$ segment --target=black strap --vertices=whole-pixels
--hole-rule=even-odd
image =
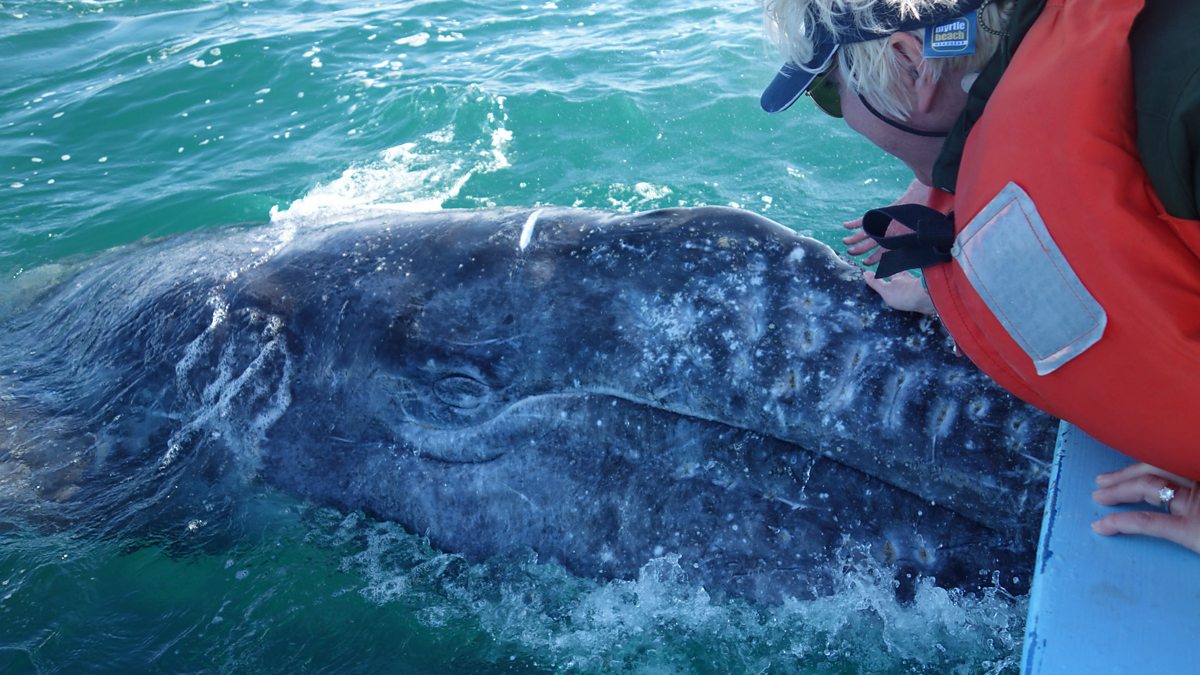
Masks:
[[[955,234],[952,214],[947,215],[923,205],[913,204],[901,204],[868,211],[863,218],[863,230],[879,245],[888,250],[883,253],[876,271],[877,277],[886,278],[899,272],[933,265],[950,261]],[[895,236],[886,236],[887,228],[893,220],[913,230],[913,232]]]

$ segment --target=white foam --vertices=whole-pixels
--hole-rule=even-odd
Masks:
[[[698,669],[696,647],[703,644],[703,669],[721,672],[1015,672],[1018,665],[1026,604],[992,590],[975,597],[918,582],[912,602],[897,603],[891,573],[860,565],[842,565],[830,595],[810,600],[789,600],[778,606],[753,606],[740,600],[717,600],[689,578],[687,567],[671,552],[648,560],[634,579],[602,582],[577,578],[556,565],[540,562],[533,553],[507,555],[479,565],[467,565],[460,556],[433,551],[425,540],[389,523],[373,523],[351,515],[331,537],[335,543],[364,542],[343,560],[343,570],[364,576],[363,596],[375,603],[421,608],[417,618],[429,627],[475,624],[510,654],[531,654],[550,670],[597,672],[692,672]]]
[[[425,212],[441,210],[447,201],[459,198],[468,182],[477,175],[501,170],[512,166],[506,152],[514,136],[505,126],[507,121],[503,98],[487,95],[474,86],[464,92],[462,106],[473,108],[482,102],[484,109],[479,120],[483,132],[463,142],[455,138],[454,127],[463,124],[462,117],[475,111],[462,111],[455,123],[384,150],[374,161],[348,167],[336,180],[315,186],[309,193],[286,208],[274,207],[271,212],[271,221],[349,219],[354,215],[362,216],[364,209],[382,212]]]
[[[432,36],[426,32],[421,32],[395,40],[394,43],[398,45],[413,47],[420,47],[426,45]]]

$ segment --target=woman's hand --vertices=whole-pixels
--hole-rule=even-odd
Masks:
[[[854,220],[843,223],[843,227],[853,232],[842,239],[843,243],[847,245],[847,253],[854,256],[869,254],[861,262],[866,266],[871,266],[877,264],[883,252],[872,238],[863,231],[862,217]],[[915,203],[927,203],[932,191],[930,187],[914,180],[906,190],[892,205]],[[893,223],[888,232],[889,235],[901,234],[907,229],[897,223]]]
[[[890,307],[903,311],[917,312],[928,315],[937,314],[928,291],[919,278],[906,272],[900,272],[890,277],[886,280],[876,277],[873,271],[864,271],[863,276],[868,286],[877,292]]]
[[[1097,490],[1093,492],[1093,499],[1098,503],[1109,506],[1142,502],[1162,507],[1161,495],[1168,490],[1173,491],[1173,498],[1167,501],[1165,512],[1136,511],[1113,513],[1092,524],[1093,530],[1102,535],[1137,534],[1166,539],[1200,554],[1200,495],[1195,481],[1169,473],[1147,464],[1138,463],[1112,473],[1102,474],[1097,477]]]

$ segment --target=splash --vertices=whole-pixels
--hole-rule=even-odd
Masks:
[[[365,584],[360,593],[373,603],[407,608],[429,627],[475,625],[509,653],[535,655],[554,670],[593,672],[631,671],[640,672],[924,672],[1017,673],[1026,604],[995,589],[976,597],[921,581],[911,602],[902,604],[895,599],[895,583],[890,572],[861,563],[845,563],[839,584],[830,595],[812,600],[790,600],[779,606],[753,606],[742,601],[716,598],[691,580],[676,556],[668,552],[645,563],[636,579],[601,582],[574,577],[556,564],[538,560],[533,552],[515,553],[478,564],[432,549],[427,541],[389,523],[377,523],[353,514],[338,524],[333,540],[359,549],[343,558],[342,570],[361,575]]]
[[[382,151],[374,161],[346,168],[338,179],[318,186],[285,209],[271,208],[272,222],[304,221],[329,223],[359,217],[366,213],[441,211],[446,202],[460,197],[467,185],[475,176],[509,168],[513,165],[508,153],[515,135],[505,127],[508,121],[504,96],[491,96],[473,84],[464,90],[457,100],[454,120],[448,125]]]

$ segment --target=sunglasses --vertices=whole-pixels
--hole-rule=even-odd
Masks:
[[[835,118],[843,118],[841,96],[837,84],[829,78],[836,67],[835,63],[815,77],[805,92],[822,112]],[[919,130],[892,119],[886,116],[872,106],[862,94],[858,94],[859,99],[866,110],[871,114],[886,124],[903,132],[921,137],[940,138],[947,137],[949,131],[931,131]]]
[[[815,77],[804,94],[811,97],[815,105],[824,113],[835,118],[842,118],[841,99],[837,83],[829,79],[836,67],[836,61]]]

